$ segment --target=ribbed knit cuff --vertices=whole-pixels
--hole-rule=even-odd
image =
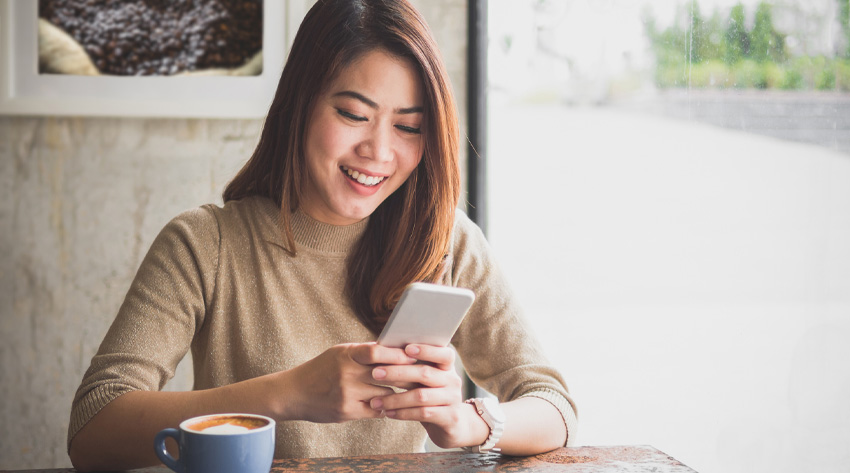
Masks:
[[[540,398],[549,402],[560,412],[567,430],[567,438],[565,446],[569,446],[575,444],[575,435],[577,428],[577,417],[575,409],[572,403],[559,392],[551,389],[539,389],[522,394],[519,398],[530,397]]]
[[[81,429],[104,407],[109,403],[122,395],[135,389],[129,386],[114,384],[108,384],[99,386],[85,394],[84,396],[76,401],[72,407],[67,440],[67,448],[69,453],[72,440]]]

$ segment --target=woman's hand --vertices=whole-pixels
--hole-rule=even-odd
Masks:
[[[370,371],[375,382],[410,389],[406,392],[377,396],[370,401],[372,409],[394,419],[420,421],[435,444],[443,448],[451,448],[479,444],[487,437],[489,429],[471,405],[464,403],[462,397],[462,382],[454,367],[455,353],[451,348],[425,345],[408,345],[405,349],[406,354],[412,358],[425,362],[413,365],[384,365],[375,367]]]
[[[289,391],[297,393],[298,400],[286,399],[280,400],[295,411],[284,417],[322,423],[341,422],[359,419],[381,417],[381,412],[370,408],[370,399],[394,393],[390,387],[382,386],[372,377],[374,365],[411,365],[417,361],[408,357],[402,349],[385,347],[374,343],[346,344],[333,346],[318,356],[286,373],[296,389]]]

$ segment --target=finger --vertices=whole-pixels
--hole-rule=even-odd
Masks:
[[[385,409],[376,409],[372,408],[369,401],[365,401],[361,403],[362,407],[362,413],[360,418],[385,418],[387,417]]]
[[[441,347],[429,345],[424,345],[412,344],[405,347],[405,352],[409,357],[426,362],[430,363],[439,368],[445,370],[453,369],[455,358],[455,353],[453,349],[448,347]]]
[[[412,364],[416,362],[416,359],[408,356],[402,349],[386,347],[373,343],[366,343],[362,344],[355,344],[350,347],[350,355],[354,361],[363,365],[390,364]]]
[[[415,365],[385,365],[376,367],[372,369],[372,376],[383,383],[392,385],[413,384],[419,384],[426,387],[460,387],[460,380],[456,372],[443,370],[435,367],[423,364],[417,364]]]
[[[452,406],[423,406],[412,408],[388,410],[383,411],[386,417],[398,420],[416,421],[441,425],[451,425],[457,421],[457,417]]]
[[[371,400],[370,405],[373,409],[386,411],[428,406],[439,406],[455,404],[459,404],[462,402],[460,393],[448,389],[438,388],[420,388],[405,392],[382,397],[376,397]]]
[[[367,418],[376,418],[385,417],[381,410],[376,410],[371,407],[371,400],[377,398],[383,398],[391,395],[395,392],[390,388],[370,385],[366,385],[350,393],[350,399],[344,403],[348,406],[344,409],[346,413],[342,418],[346,420],[353,420]]]
[[[360,401],[368,403],[373,399],[378,398],[382,398],[393,395],[397,392],[390,387],[370,384],[367,384],[357,391],[356,399]]]
[[[342,364],[341,370],[337,379],[343,390],[351,392],[354,399],[367,402],[374,397],[388,395],[396,392],[390,383],[376,381],[373,375],[373,367],[369,366],[363,365],[350,358]]]
[[[372,408],[369,401],[358,402],[359,406],[355,412],[345,420],[370,419],[383,418],[387,417],[384,410],[377,410]]]
[[[421,384],[412,382],[394,381],[387,378],[387,365],[383,365],[372,368],[369,374],[372,380],[371,383],[380,386],[388,386],[398,388],[402,390],[408,390],[422,387]]]

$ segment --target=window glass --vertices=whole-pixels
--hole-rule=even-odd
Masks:
[[[700,0],[695,2],[614,0],[493,0],[489,2],[488,175],[488,237],[546,352],[564,375],[579,407],[578,445],[650,444],[701,472],[802,471],[842,471],[850,457],[850,360],[850,143],[850,11],[847,0]]]

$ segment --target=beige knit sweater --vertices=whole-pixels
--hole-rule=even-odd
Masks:
[[[68,442],[104,406],[122,394],[136,390],[160,390],[173,375],[178,362],[192,349],[195,389],[212,388],[298,366],[338,343],[374,341],[375,336],[359,322],[345,296],[345,258],[365,229],[367,220],[344,228],[320,223],[300,212],[293,214],[292,225],[298,256],[292,257],[286,251],[277,208],[269,199],[253,197],[219,206],[208,205],[179,215],[162,230],[144,260],[118,314],[83,379],[72,405]],[[571,440],[576,424],[575,410],[561,376],[545,360],[496,266],[481,231],[463,214],[458,211],[451,251],[451,264],[443,283],[474,289],[477,299],[453,340],[466,371],[477,384],[504,401],[530,395],[548,400],[561,411]],[[344,456],[422,451],[426,434],[419,423],[382,419],[326,424],[298,421],[278,422],[276,457]]]

